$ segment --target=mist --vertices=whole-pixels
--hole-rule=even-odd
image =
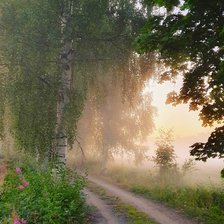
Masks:
[[[156,151],[156,138],[158,131],[161,127],[157,121],[161,115],[165,104],[161,108],[162,102],[158,101],[160,92],[161,101],[165,99],[167,92],[165,84],[165,89],[160,86],[155,90],[155,86],[150,92],[150,80],[154,80],[155,74],[151,74],[148,78],[143,81],[135,90],[135,96],[128,100],[123,94],[124,87],[121,83],[107,76],[98,78],[97,82],[101,84],[96,88],[91,88],[87,95],[83,113],[78,123],[77,130],[77,137],[78,143],[74,144],[73,149],[70,153],[69,159],[72,166],[79,167],[87,167],[91,172],[109,174],[115,170],[130,170],[130,176],[134,172],[151,174],[149,176],[158,176],[158,168],[152,159]],[[183,180],[181,184],[188,185],[206,185],[210,186],[223,184],[220,176],[220,172],[223,167],[223,161],[219,159],[209,159],[207,162],[195,161],[194,157],[190,157],[190,146],[194,143],[200,141],[206,141],[209,135],[209,131],[205,128],[198,129],[199,132],[185,132],[183,136],[170,126],[161,129],[172,129],[174,133],[173,143],[175,154],[175,160],[180,170],[185,161],[190,159],[194,160],[193,169],[182,177]],[[201,121],[193,120],[192,124],[182,123],[183,128],[190,129],[187,125],[192,125],[197,122],[198,127]],[[180,118],[173,117],[173,120],[167,121],[168,125]],[[167,105],[166,112],[171,113],[168,109],[172,106]],[[175,107],[181,114],[182,108]],[[166,113],[161,116],[165,117]],[[166,119],[170,119],[168,115]]]
[[[92,157],[96,159],[101,163],[102,169],[105,169],[107,163],[113,161],[118,156],[123,157],[132,156],[135,162],[138,163],[142,161],[147,151],[146,143],[149,135],[153,131],[154,125],[154,117],[156,113],[156,109],[152,105],[152,99],[151,95],[146,96],[142,94],[142,89],[135,90],[135,95],[130,99],[125,98],[123,94],[123,86],[119,83],[114,82],[113,80],[107,77],[102,77],[99,81],[102,87],[101,89],[92,89],[88,94],[83,113],[78,123],[78,130],[77,128],[79,142],[82,146],[86,159],[87,160]],[[144,88],[144,84],[143,82],[142,88]],[[101,98],[100,102],[97,98]]]

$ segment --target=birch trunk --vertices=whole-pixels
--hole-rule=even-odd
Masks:
[[[72,72],[73,50],[73,44],[72,40],[68,40],[66,37],[65,30],[66,30],[72,15],[72,8],[71,3],[67,5],[62,3],[61,14],[61,39],[62,49],[60,54],[61,70],[61,81],[59,90],[58,95],[57,107],[56,126],[56,136],[55,149],[57,158],[59,165],[65,166],[66,162],[66,158],[68,143],[67,141],[68,139],[65,127],[64,126],[63,119],[65,111],[66,106],[70,103],[70,96],[71,86]]]
[[[66,43],[63,49],[61,57],[62,72],[61,81],[61,86],[59,90],[58,97],[57,107],[56,128],[56,150],[58,161],[59,163],[64,164],[66,163],[66,158],[67,144],[67,135],[63,122],[63,118],[66,106],[70,103],[69,95],[71,88],[71,82],[72,70],[71,61],[73,57],[73,53],[71,51],[72,47],[72,43]]]

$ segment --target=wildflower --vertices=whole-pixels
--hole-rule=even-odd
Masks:
[[[16,211],[15,212],[15,208],[13,208],[12,214],[13,224],[27,224],[27,221],[26,220],[22,218],[23,219],[20,219]]]
[[[29,185],[29,182],[25,180],[23,180],[22,183],[23,186],[26,187]]]
[[[25,219],[21,219],[20,222],[22,224],[27,224],[27,221]]]
[[[25,187],[22,185],[21,184],[18,188],[19,190],[23,190]]]
[[[13,220],[13,224],[21,224],[21,223],[18,217],[16,215]]]
[[[13,219],[13,224],[22,224],[20,221],[18,216],[16,214]]]
[[[25,219],[21,219],[21,220],[17,217],[19,216],[15,216],[13,220],[13,224],[27,224],[27,221]]]
[[[16,167],[16,172],[17,174],[21,174],[22,172],[20,167]]]

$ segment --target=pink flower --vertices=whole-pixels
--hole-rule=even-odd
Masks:
[[[19,220],[21,221],[21,224],[27,224],[27,221],[24,219]]]
[[[21,219],[21,221],[16,215],[13,220],[13,224],[27,224],[27,221],[25,219]]]
[[[16,215],[13,220],[13,224],[21,224],[21,223],[18,217]]]
[[[25,187],[22,185],[21,184],[18,188],[19,190],[23,190]]]
[[[22,183],[23,186],[26,187],[29,185],[29,182],[25,180],[23,180]]]
[[[21,174],[22,172],[20,167],[16,167],[16,172],[17,174]]]

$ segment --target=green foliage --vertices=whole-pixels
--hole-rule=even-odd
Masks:
[[[160,182],[159,184],[174,186],[179,184],[183,181],[183,177],[194,169],[195,164],[193,159],[186,159],[183,165],[181,167],[176,161],[176,157],[174,148],[173,143],[173,139],[172,130],[160,130],[159,135],[157,138],[156,143],[157,148],[155,152],[156,154],[153,158],[154,163],[158,166],[159,170],[158,176],[154,180]]]
[[[221,172],[221,177],[224,178],[224,169],[222,169]]]
[[[155,152],[156,154],[153,158],[154,163],[158,166],[159,170],[158,177],[157,177],[159,181],[162,185],[172,184],[172,182],[176,183],[176,179],[177,175],[179,178],[179,174],[177,166],[175,159],[175,153],[173,143],[172,131],[171,130],[163,131],[165,130],[160,130],[159,137],[157,137],[156,144],[157,147]]]
[[[22,170],[22,174],[16,174],[14,170],[10,170],[5,178],[4,183],[0,190],[0,223],[11,223],[11,217],[13,212],[16,212],[20,218],[27,220],[27,223],[33,224],[38,223],[78,223],[76,224],[84,223],[85,213],[84,197],[81,192],[84,186],[84,180],[78,176],[71,173],[72,172],[66,171],[60,173],[60,178],[56,179],[52,177],[52,172],[49,170],[45,170],[42,168],[36,169],[36,166],[31,166],[23,165]],[[21,190],[17,188],[21,183],[23,179],[27,180],[30,184],[28,186]]]
[[[192,216],[199,218],[203,223],[208,224],[222,223],[224,220],[223,208],[224,200],[224,192],[219,189],[209,189],[200,187],[196,188],[189,188],[191,187],[186,188],[180,187],[182,188],[163,188],[157,186],[156,188],[152,188],[138,187],[133,188],[132,191],[138,194],[151,198],[159,200],[168,204],[174,207],[182,210]]]
[[[223,72],[224,45],[223,30],[223,20],[224,2],[218,0],[212,1],[206,0],[192,1],[188,0],[182,1],[158,0],[160,1],[147,1],[149,5],[153,7],[157,5],[166,7],[170,12],[168,13],[164,12],[156,13],[154,9],[152,13],[136,41],[137,46],[139,53],[150,52],[154,52],[158,60],[166,66],[160,77],[161,81],[173,79],[177,74],[183,74],[183,84],[179,93],[173,92],[168,95],[167,103],[170,103],[174,105],[182,103],[189,103],[190,110],[200,110],[199,116],[202,121],[204,126],[213,124],[216,122],[222,123],[224,116],[223,109],[224,105]],[[223,155],[223,127],[220,127],[212,133],[207,143],[198,143],[193,145],[191,154],[196,156],[197,159],[205,161],[209,158],[219,157],[220,159]],[[170,10],[175,5],[179,5],[175,10]]]
[[[173,6],[178,6],[179,4],[179,0],[145,0],[145,3],[149,5],[154,4],[152,5],[163,6],[169,11],[171,10],[175,7]]]
[[[125,204],[121,204],[121,202],[118,206],[117,204],[117,209],[118,209],[127,213],[128,219],[129,219],[131,224],[143,224],[141,223],[150,224],[154,224],[156,223],[152,220],[149,220],[149,219],[145,214],[138,211],[133,207],[129,205]]]
[[[174,166],[175,166],[176,162],[175,161],[175,153],[173,143],[172,131],[170,130],[167,131],[161,130],[159,134],[159,136],[156,141],[156,145],[157,147],[156,151],[156,155],[153,159],[156,164],[162,169],[165,171]]]
[[[1,2],[1,29],[5,31],[1,38],[1,45],[2,63],[6,64],[5,72],[7,75],[5,82],[5,100],[10,109],[12,116],[13,133],[18,146],[28,151],[32,149],[35,154],[36,150],[43,156],[45,151],[50,148],[54,133],[55,119],[55,113],[57,94],[59,67],[54,61],[56,60],[56,53],[59,48],[59,36],[57,40],[56,38],[60,32],[55,16],[56,6],[49,2],[43,1],[30,1],[29,3],[26,1],[19,2],[13,1]]]
[[[133,60],[133,41],[145,21],[144,12],[136,7],[138,1],[119,0],[121,1],[97,0],[65,0],[61,1],[43,0],[38,1],[34,0],[28,1],[4,0],[0,3],[1,8],[0,23],[1,35],[0,39],[1,61],[6,67],[5,71],[7,79],[5,85],[5,100],[1,102],[0,113],[4,108],[4,101],[8,105],[12,115],[12,130],[18,146],[23,149],[39,154],[43,159],[52,147],[52,142],[55,138],[56,110],[61,84],[61,73],[63,69],[61,63],[62,38],[73,43],[74,59],[72,63],[73,72],[71,83],[71,90],[68,94],[70,102],[63,111],[63,124],[71,146],[76,136],[77,122],[82,112],[87,93],[92,88],[97,90],[101,84],[99,77],[112,77],[124,89],[123,94],[126,99],[132,99],[135,93],[140,80],[145,80],[147,76],[140,76],[139,69],[130,69],[130,64]],[[64,10],[69,16],[62,33],[62,21],[61,14]],[[148,67],[141,59],[142,69]]]

